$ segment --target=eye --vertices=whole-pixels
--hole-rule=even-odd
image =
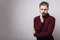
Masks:
[[[41,10],[43,10],[42,8]]]

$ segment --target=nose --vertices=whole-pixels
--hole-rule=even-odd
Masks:
[[[44,8],[43,11],[44,12],[45,12]]]

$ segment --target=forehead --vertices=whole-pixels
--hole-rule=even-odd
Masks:
[[[39,8],[44,9],[48,9],[46,5],[41,5],[41,7]]]

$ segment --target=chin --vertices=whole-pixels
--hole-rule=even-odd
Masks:
[[[48,14],[44,14],[42,16],[44,17]]]

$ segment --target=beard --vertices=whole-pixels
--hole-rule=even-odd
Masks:
[[[42,16],[43,18],[47,16],[47,13],[42,13]]]

